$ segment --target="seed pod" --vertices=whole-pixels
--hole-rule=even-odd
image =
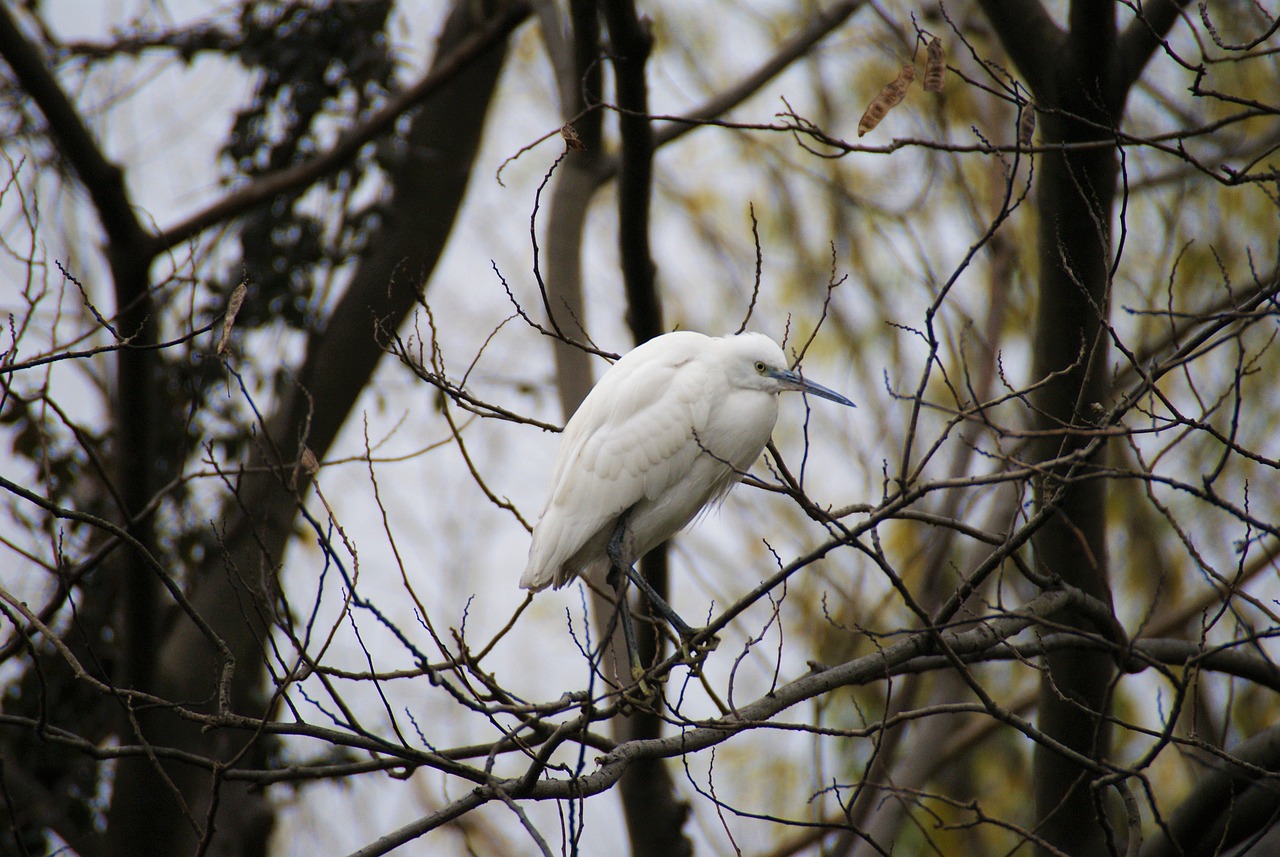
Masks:
[[[1035,111],[1033,103],[1028,102],[1022,105],[1021,112],[1018,123],[1018,140],[1021,147],[1030,147],[1035,130],[1036,120]]]
[[[308,447],[304,446],[300,457],[296,463],[290,479],[290,489],[296,491],[304,474],[308,477],[313,476],[320,470],[320,464],[313,451]]]
[[[895,80],[884,86],[865,111],[858,125],[858,136],[860,137],[876,127],[888,112],[903,100],[910,84],[914,80],[915,70],[913,64],[905,64],[901,68]]]
[[[313,451],[308,447],[304,446],[302,452],[299,462],[299,466],[309,475],[313,475],[319,471],[320,467],[318,460]]]
[[[923,89],[927,92],[933,92],[937,93],[943,91],[946,68],[945,50],[939,38],[935,37],[928,43],[926,67],[923,83]]]
[[[215,353],[220,356],[225,352],[229,343],[235,320],[247,294],[248,284],[247,281],[240,283],[233,291],[228,301],[220,336],[216,346]]]

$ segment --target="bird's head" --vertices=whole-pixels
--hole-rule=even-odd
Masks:
[[[724,338],[726,349],[725,357],[727,374],[732,382],[749,389],[757,389],[775,394],[785,391],[798,391],[817,396],[854,408],[854,403],[845,397],[821,385],[802,377],[798,372],[788,368],[784,352],[772,339],[760,333],[745,333],[740,335]]]

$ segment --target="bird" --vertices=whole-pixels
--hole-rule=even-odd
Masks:
[[[631,567],[634,563],[723,499],[760,455],[777,421],[779,393],[798,391],[852,407],[854,402],[789,368],[782,348],[767,335],[751,332],[715,338],[691,331],[677,331],[654,337],[624,355],[605,372],[564,427],[545,502],[533,529],[527,564],[518,585],[532,591],[563,587],[578,577],[597,582],[618,570],[638,586],[683,638],[694,633]],[[626,610],[621,579],[616,581],[619,611]],[[629,631],[633,671],[637,663]],[[624,632],[630,619],[623,611]]]

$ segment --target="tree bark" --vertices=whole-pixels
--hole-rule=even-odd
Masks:
[[[118,434],[115,445],[118,514],[143,551],[155,554],[150,517],[142,514],[160,481],[157,471],[158,454],[154,368],[158,356],[147,348],[157,341],[157,313],[150,289],[149,271],[158,247],[139,221],[120,167],[108,160],[93,134],[47,64],[44,54],[24,35],[8,9],[0,5],[0,53],[45,117],[56,147],[89,194],[103,230],[116,307],[115,335],[125,346],[118,351],[113,407]],[[159,611],[160,586],[154,572],[139,554],[126,559],[114,558],[109,567],[124,596],[122,662],[118,670],[120,684],[137,690],[150,690]]]
[[[1049,379],[1035,396],[1035,427],[1042,433],[1032,452],[1035,460],[1049,462],[1072,454],[1090,440],[1096,404],[1103,403],[1107,388],[1107,325],[1110,298],[1111,224],[1118,166],[1113,132],[1123,111],[1124,93],[1115,76],[1115,6],[1107,0],[1073,0],[1066,32],[1059,29],[1036,0],[985,0],[982,5],[1006,48],[1034,92],[1042,145],[1049,149],[1037,157],[1035,199],[1039,219],[1037,309],[1033,380]],[[1055,513],[1032,540],[1038,571],[1111,604],[1105,528],[1106,483],[1100,480],[1079,480],[1081,464],[1048,469],[1038,487],[1036,505],[1053,507]],[[1046,656],[1039,703],[1039,730],[1084,758],[1095,759],[1106,756],[1109,746],[1105,715],[1115,665],[1103,653],[1065,650]],[[1078,857],[1106,853],[1104,833],[1090,785],[1091,769],[1042,745],[1035,751],[1036,833],[1049,844]],[[1064,615],[1062,622],[1087,630],[1096,630],[1083,615]],[[1054,149],[1055,144],[1102,142],[1097,148]]]
[[[237,713],[271,716],[263,695],[266,661],[264,649],[276,611],[276,578],[309,475],[293,466],[304,446],[323,458],[384,352],[377,331],[398,328],[415,304],[443,248],[464,195],[486,115],[505,56],[506,42],[500,42],[480,55],[420,108],[411,121],[405,158],[390,169],[391,199],[384,214],[385,224],[324,329],[312,335],[296,388],[282,399],[248,465],[270,471],[242,477],[223,535],[224,554],[212,557],[196,575],[191,600],[197,612],[215,629],[235,657],[229,701]],[[189,765],[124,758],[119,764],[108,821],[108,854],[192,854],[203,838],[212,837],[208,855],[264,855],[273,814],[264,794]],[[158,649],[154,688],[158,695],[210,713],[218,709],[216,678],[225,664],[196,626],[184,617],[173,624]],[[136,740],[176,748],[223,761],[266,750],[253,736],[218,731],[206,732],[166,711],[136,711]],[[438,42],[437,60],[497,14],[510,14],[513,4],[491,0],[480,11],[471,0],[456,0]]]
[[[1110,274],[1113,256],[1112,227],[1119,171],[1118,146],[1111,144],[1124,114],[1126,96],[1165,34],[1175,25],[1185,0],[1154,0],[1118,35],[1115,4],[1107,0],[1072,0],[1065,31],[1057,26],[1038,0],[979,0],[999,39],[1033,91],[1044,152],[1036,158],[1039,278],[1033,380],[1050,379],[1035,396],[1037,427],[1043,434],[1032,455],[1044,463],[1072,453],[1088,442],[1096,405],[1106,405]],[[1037,505],[1053,507],[1055,514],[1032,541],[1039,571],[1111,604],[1107,559],[1104,480],[1079,480],[1087,463],[1048,469],[1038,491]],[[1086,758],[1104,757],[1109,746],[1105,717],[1115,664],[1105,654],[1065,650],[1046,657],[1039,704],[1039,728],[1043,733]],[[1076,856],[1108,853],[1098,806],[1090,788],[1091,770],[1043,745],[1037,748],[1035,766],[1037,833],[1048,843]],[[1065,616],[1066,623],[1095,631],[1085,616]],[[1055,149],[1058,144],[1102,142],[1097,148]]]
[[[1140,857],[1206,857],[1226,853],[1262,831],[1274,828],[1280,808],[1280,797],[1275,786],[1275,777],[1280,770],[1280,727],[1273,726],[1232,748],[1221,757],[1208,757],[1205,761],[1206,773],[1173,813],[1166,817],[1166,822],[1143,846]],[[1274,853],[1263,847],[1257,853]]]
[[[1040,157],[1036,199],[1039,216],[1039,273],[1036,347],[1032,375],[1037,380],[1056,375],[1036,396],[1036,428],[1044,433],[1033,454],[1041,462],[1072,454],[1089,441],[1095,406],[1103,404],[1107,389],[1107,323],[1110,302],[1111,222],[1118,166],[1114,147],[1048,152]],[[1038,488],[1037,505],[1052,505],[1056,512],[1032,540],[1039,573],[1080,589],[1107,604],[1111,603],[1106,540],[1106,483],[1100,480],[1074,481],[1082,467],[1075,465],[1049,470]],[[1118,124],[1119,108],[1102,73],[1110,62],[1114,33],[1110,3],[1091,10],[1087,22],[1097,26],[1083,28],[1079,1],[1073,7],[1073,32],[1053,82],[1036,93],[1037,101],[1050,111],[1042,113],[1041,134],[1045,144],[1106,140],[1108,129]],[[1115,664],[1105,653],[1066,650],[1046,656],[1039,703],[1039,730],[1091,760],[1106,756],[1110,738],[1104,721]],[[1092,772],[1074,761],[1040,745],[1036,752],[1034,774],[1039,836],[1072,855],[1105,854],[1106,845],[1090,783]],[[1067,615],[1061,620],[1086,631],[1098,631],[1084,615]]]
[[[627,303],[627,319],[636,346],[665,332],[661,298],[650,243],[650,216],[653,185],[654,134],[649,114],[646,69],[653,38],[630,0],[615,0],[602,4],[609,33],[619,112],[618,245]],[[680,798],[666,760],[644,759],[629,767],[618,783],[633,857],[682,857],[693,853],[692,844],[682,831],[689,816],[689,806]],[[655,711],[638,710],[616,721],[614,734],[621,740],[657,739],[662,734],[662,720]],[[649,619],[635,625],[642,663],[654,663],[663,647],[654,623],[662,621],[643,598],[636,613]],[[668,548],[665,543],[642,558],[640,571],[659,594],[669,600]]]

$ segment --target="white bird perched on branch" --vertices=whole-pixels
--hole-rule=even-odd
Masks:
[[[761,454],[775,426],[779,392],[798,390],[853,407],[848,399],[789,370],[783,350],[772,340],[758,332],[715,338],[684,330],[656,337],[623,356],[601,378],[565,426],[546,501],[533,533],[528,564],[519,582],[522,588],[538,591],[552,585],[562,587],[578,576],[598,581],[612,567],[629,577],[685,638],[694,633],[631,567],[639,558],[684,528],[700,511],[723,498]],[[625,605],[623,580],[617,579],[619,602],[635,671],[637,665]]]

